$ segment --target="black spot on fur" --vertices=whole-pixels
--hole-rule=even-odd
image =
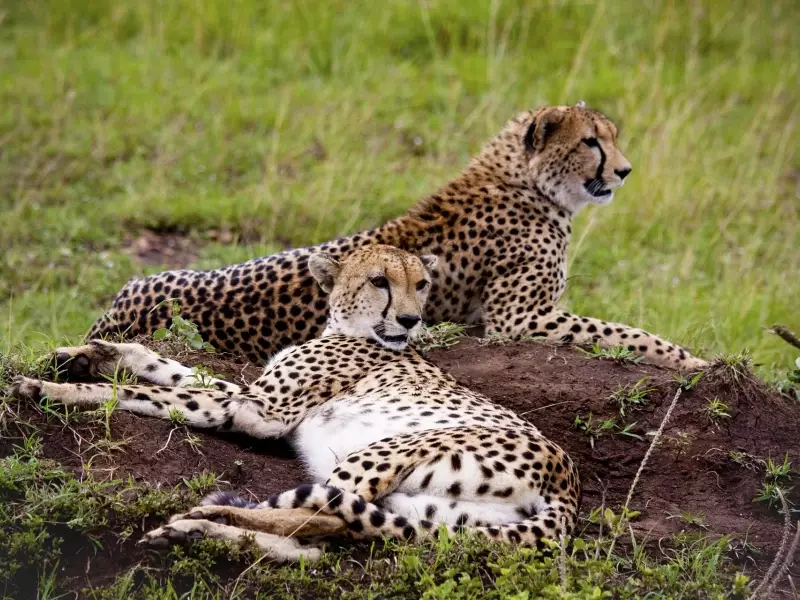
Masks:
[[[352,512],[355,514],[362,514],[366,509],[366,503],[363,499],[359,498],[353,502],[352,507]]]
[[[328,506],[333,509],[337,508],[341,505],[342,501],[342,491],[336,488],[331,487],[328,491]]]
[[[304,484],[295,488],[295,496],[293,502],[293,507],[296,508],[301,507],[311,494],[313,490],[313,485],[309,484]]]

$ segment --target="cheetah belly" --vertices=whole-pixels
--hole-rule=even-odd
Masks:
[[[419,399],[397,396],[386,398],[384,394],[380,399],[370,396],[346,397],[331,401],[317,407],[297,427],[292,438],[292,444],[307,466],[308,470],[317,481],[324,482],[329,478],[336,465],[350,454],[384,438],[404,433],[410,433],[437,428],[446,428],[472,424],[469,416],[454,418],[451,412],[438,405],[416,404]],[[392,403],[387,402],[399,398],[400,402]]]

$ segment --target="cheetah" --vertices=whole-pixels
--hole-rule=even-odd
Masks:
[[[441,526],[453,531],[467,528],[494,540],[534,545],[569,534],[576,526],[581,490],[577,469],[567,454],[529,422],[463,385],[424,358],[410,344],[419,332],[423,307],[430,292],[435,257],[414,255],[392,247],[373,245],[355,250],[340,261],[323,254],[312,255],[308,263],[312,275],[328,293],[330,318],[321,337],[281,350],[267,365],[261,377],[245,387],[215,378],[209,382],[213,389],[178,387],[196,384],[192,370],[139,345],[92,340],[88,345],[57,350],[74,358],[81,356],[94,375],[112,374],[122,369],[156,386],[99,384],[46,382],[20,377],[13,382],[13,393],[20,398],[49,399],[66,405],[97,406],[116,394],[121,410],[167,419],[179,412],[190,426],[240,432],[259,438],[289,438],[314,481],[255,504],[223,492],[210,495],[202,504],[146,535],[143,543],[158,546],[205,536],[234,541],[252,540],[264,554],[279,560],[320,557],[321,548],[297,537],[344,534],[356,538],[416,539],[437,535]]]
[[[312,247],[289,250],[217,270],[204,271],[176,270],[129,281],[115,298],[110,309],[92,327],[87,338],[145,334],[170,325],[171,315],[168,299],[178,300],[182,316],[196,323],[204,339],[220,350],[237,353],[254,362],[264,362],[279,349],[315,338],[326,325],[326,291],[316,286],[306,266],[311,255],[323,251],[337,260],[356,248],[372,244],[387,244],[418,254],[439,256],[424,317],[429,324],[447,321],[482,326],[485,334],[514,338],[533,337],[580,345],[623,346],[651,362],[685,371],[699,371],[709,364],[680,347],[638,328],[573,314],[557,306],[567,279],[566,258],[572,218],[586,204],[608,204],[631,171],[631,165],[617,146],[617,129],[610,119],[582,105],[545,107],[519,114],[473,158],[459,176],[401,216],[380,227]]]

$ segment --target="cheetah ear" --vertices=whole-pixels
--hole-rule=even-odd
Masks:
[[[439,257],[435,255],[424,255],[419,257],[425,267],[429,270],[433,270],[437,264]]]
[[[551,135],[557,130],[563,119],[563,112],[557,107],[549,107],[540,110],[535,116],[524,137],[524,144],[527,152],[532,153],[542,149]]]
[[[340,272],[341,268],[339,262],[334,259],[329,255],[320,253],[321,254],[314,254],[309,257],[308,264],[309,269],[314,278],[316,279],[323,291],[330,293]]]
[[[575,106],[579,108],[585,108],[586,106],[586,105],[585,101],[581,100],[579,100],[577,104]]]

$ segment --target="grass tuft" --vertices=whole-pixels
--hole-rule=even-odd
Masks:
[[[445,322],[430,326],[424,325],[420,334],[415,342],[415,346],[424,352],[435,349],[442,348],[446,348],[456,345],[466,334],[466,325]]]

